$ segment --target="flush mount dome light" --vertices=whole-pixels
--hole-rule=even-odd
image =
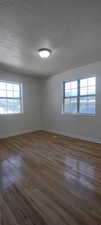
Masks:
[[[40,57],[43,58],[48,58],[51,54],[51,50],[46,48],[41,48],[43,49],[39,49],[38,52]]]

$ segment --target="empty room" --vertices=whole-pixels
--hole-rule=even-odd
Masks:
[[[0,225],[101,225],[101,1],[99,0],[12,0],[0,0]]]

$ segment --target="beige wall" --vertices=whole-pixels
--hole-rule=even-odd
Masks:
[[[68,135],[76,137],[86,138],[90,140],[101,141],[101,62],[97,62],[97,63],[90,64],[86,66],[68,71],[65,72],[65,73],[53,76],[54,77],[47,78],[41,81],[42,91],[42,100],[41,98],[42,106],[42,115],[43,129],[54,131]],[[96,116],[79,115],[63,114],[62,113],[63,93],[63,81],[75,79],[79,78],[84,77],[92,74],[96,74],[97,82],[97,86],[96,107]]]
[[[41,123],[40,118],[40,80],[32,77],[16,75],[17,74],[6,73],[1,71],[0,74],[0,80],[4,80],[21,82],[23,85],[23,104],[24,112],[23,114],[13,115],[0,115],[0,138],[21,133],[28,132],[32,130],[39,130],[40,128]]]

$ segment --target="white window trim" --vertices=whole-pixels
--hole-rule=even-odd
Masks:
[[[20,100],[21,111],[16,113],[17,112],[13,113],[8,113],[0,114],[0,117],[6,117],[10,116],[23,115],[24,114],[23,103],[23,86],[22,82],[9,80],[0,80],[0,82],[9,83],[15,84],[19,84],[20,88],[20,90],[21,94],[20,92],[21,96],[20,95],[21,102]],[[15,97],[14,99],[16,99]],[[5,98],[6,98],[6,97],[5,96]]]
[[[77,113],[69,112],[64,112],[64,89],[65,91],[64,87],[66,82],[70,82],[77,81],[77,82],[81,80],[90,78],[95,77],[96,79],[96,74],[88,74],[90,75],[83,76],[80,78],[81,77],[69,80],[67,80],[63,81],[62,90],[63,88],[63,95],[62,100],[63,98],[62,103],[62,110],[61,114],[65,116],[67,115],[72,116],[88,117],[96,117],[96,101],[95,104],[95,113],[93,114],[89,113],[85,113],[75,112]],[[86,94],[85,98],[87,96]],[[96,93],[95,96],[96,98]]]

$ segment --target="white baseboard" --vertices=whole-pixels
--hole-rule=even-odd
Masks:
[[[96,143],[101,144],[101,139],[98,139],[91,137],[82,136],[77,134],[77,135],[65,132],[58,131],[56,130],[48,129],[44,129],[44,131],[55,133],[70,137],[75,138],[82,140],[83,140]]]
[[[34,130],[30,129],[28,130],[23,130],[23,131],[8,133],[10,134],[7,133],[3,135],[4,134],[0,134],[0,139],[2,139],[15,136],[24,134],[34,132],[39,130]]]
[[[63,132],[51,129],[40,129],[41,130],[45,131],[59,134],[69,137],[76,138],[82,140],[84,140],[96,143],[101,144],[101,139],[97,139],[95,138],[89,137],[78,135],[73,134],[65,132]],[[2,135],[0,135],[0,139],[6,138],[19,135],[33,132],[40,130],[39,129],[33,130],[35,129],[28,129],[30,130],[25,130],[17,132],[13,132],[8,134],[9,133]]]

